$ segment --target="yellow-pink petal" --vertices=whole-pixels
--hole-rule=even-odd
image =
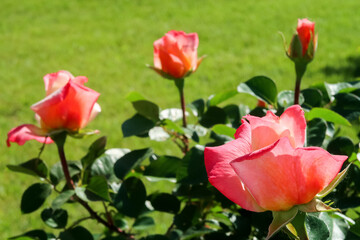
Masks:
[[[50,137],[46,137],[47,132],[40,128],[34,125],[30,124],[26,124],[18,126],[12,129],[8,132],[7,145],[9,147],[10,147],[10,143],[13,142],[17,143],[18,145],[22,145],[29,140],[35,140],[41,143],[47,143],[45,144],[51,143],[53,142]]]
[[[228,198],[235,203],[248,210],[258,212],[265,211],[256,202],[230,165],[231,161],[243,155],[248,154],[251,150],[250,143],[251,145],[250,134],[250,125],[245,121],[240,127],[237,133],[237,139],[217,147],[205,147],[205,164],[208,176],[209,182]]]
[[[346,156],[333,156],[326,151],[320,148],[293,148],[287,137],[280,139],[272,145],[238,158],[230,163],[240,179],[259,205],[261,207],[267,210],[274,211],[287,211],[295,205],[304,204],[309,202],[334,179],[340,170],[343,163],[347,158]]]
[[[64,87],[51,94],[41,101],[35,104],[31,107],[34,112],[40,116],[41,120],[42,128],[48,131],[56,129],[66,129],[72,131],[76,131],[84,127],[88,123],[93,108],[100,94],[91,89],[70,80]]]

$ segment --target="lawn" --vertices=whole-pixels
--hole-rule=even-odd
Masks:
[[[0,76],[3,88],[0,98],[0,136],[2,144],[0,162],[0,240],[34,228],[44,228],[38,217],[40,210],[31,215],[21,215],[19,207],[22,192],[31,184],[34,179],[11,172],[6,168],[6,164],[17,164],[36,156],[41,145],[36,142],[29,142],[22,146],[5,147],[6,134],[11,128],[24,123],[35,123],[34,115],[29,106],[45,97],[42,78],[45,74],[63,69],[70,71],[75,75],[83,75],[89,78],[87,85],[101,93],[99,100],[103,112],[88,126],[93,129],[99,129],[102,135],[108,136],[108,146],[134,149],[148,146],[150,142],[133,138],[122,138],[121,123],[135,113],[125,98],[129,92],[136,91],[160,105],[162,109],[179,106],[177,91],[172,82],[163,79],[145,66],[153,61],[152,42],[171,29],[198,33],[200,41],[198,55],[207,55],[197,72],[186,80],[185,94],[188,101],[207,97],[214,93],[235,88],[239,83],[257,75],[265,75],[273,79],[281,90],[292,89],[294,84],[293,64],[285,56],[281,37],[278,32],[282,31],[289,43],[297,23],[297,18],[307,17],[316,22],[316,30],[319,35],[319,44],[315,59],[309,66],[303,81],[303,87],[322,81],[350,81],[359,76],[360,60],[360,16],[358,12],[360,2],[356,0],[341,1],[331,0],[275,1],[263,0],[253,1],[249,0],[237,1],[200,0],[166,1],[118,0],[93,1],[1,0],[0,5]],[[72,139],[69,145],[77,146],[78,150],[67,153],[69,159],[80,159],[95,136],[81,141]],[[57,160],[55,146],[47,146],[42,158],[50,165]],[[151,142],[151,147],[162,153],[177,151],[173,146],[163,149],[155,142]],[[254,100],[239,94],[232,102],[254,104]],[[160,216],[158,224],[167,216]],[[165,231],[159,226],[156,231]]]

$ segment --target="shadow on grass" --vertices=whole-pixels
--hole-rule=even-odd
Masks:
[[[350,78],[356,78],[360,77],[360,55],[356,55],[358,56],[351,56],[347,57],[345,61],[343,66],[336,67],[332,66],[327,66],[322,69],[323,73],[328,76],[335,75],[342,75],[344,78],[344,80],[348,80]]]

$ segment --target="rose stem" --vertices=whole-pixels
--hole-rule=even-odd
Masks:
[[[302,62],[295,62],[296,78],[295,90],[294,95],[294,104],[299,104],[300,88],[301,81],[304,74],[305,73],[307,64]]]
[[[181,106],[182,112],[182,117],[183,127],[186,128],[187,126],[186,116],[185,105],[184,88],[184,79],[177,79],[176,78],[175,83],[179,91],[180,97]],[[184,150],[184,154],[188,153],[189,143],[188,139],[185,134],[183,136],[183,142],[185,146]]]
[[[67,134],[66,132],[62,132],[53,137],[52,137],[57,146],[60,159],[62,167],[66,181],[67,184],[70,189],[75,190],[75,186],[73,181],[72,180],[70,175],[68,166],[64,150],[64,145],[66,138]],[[129,238],[127,239],[132,239],[134,238],[130,235],[126,234],[125,232],[114,225],[112,220],[107,222],[103,219],[83,200],[79,198],[75,195],[74,198],[90,213],[91,217],[95,219],[102,224],[111,230],[125,235]]]

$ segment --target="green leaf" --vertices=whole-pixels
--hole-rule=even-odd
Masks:
[[[211,145],[213,146],[217,146],[222,145],[225,143],[233,140],[233,137],[230,137],[226,135],[223,135],[217,134],[213,131],[211,131],[210,135],[210,139],[211,138],[215,140],[215,145]]]
[[[240,121],[242,116],[241,115],[240,106],[238,106],[234,104],[231,104],[226,106],[222,109],[225,111],[229,121],[232,125],[233,128],[238,128],[240,125]],[[241,107],[243,107],[242,105]]]
[[[81,199],[86,202],[95,201],[104,201],[104,198],[101,197],[91,191],[87,190],[84,186],[80,187],[76,187],[75,189],[75,195]]]
[[[91,192],[104,199],[105,200],[110,201],[110,196],[109,194],[107,181],[105,177],[101,176],[94,176],[90,178],[90,181],[86,188],[86,190],[90,191]]]
[[[179,229],[183,231],[184,231],[190,227],[195,225],[199,222],[200,214],[201,216],[200,209],[194,205],[186,205],[180,214],[175,215],[174,219],[174,223],[177,227]]]
[[[157,159],[150,162],[150,165],[146,166],[144,173],[145,176],[152,176],[162,178],[176,178],[176,173],[179,168],[180,167],[182,162],[179,158],[171,156],[161,156],[157,158]]]
[[[81,226],[77,226],[77,227],[61,232],[59,236],[60,240],[94,240],[93,236],[88,230]]]
[[[326,240],[330,237],[330,233],[328,228],[324,221],[312,215],[307,215],[306,217],[305,224],[309,239],[310,240]]]
[[[175,122],[182,119],[183,114],[182,113],[182,109],[176,108],[171,108],[169,109],[165,109],[160,112],[160,119],[163,120],[167,119],[172,121]],[[186,117],[188,114],[186,111],[185,113]]]
[[[355,149],[354,150],[354,145],[351,139],[347,137],[336,137],[330,141],[327,147],[327,151],[328,151],[333,154],[340,155],[344,155],[351,156]]]
[[[165,119],[163,122],[163,123],[167,129],[169,129],[181,134],[185,134],[184,133],[183,129],[174,122],[168,119]]]
[[[134,223],[132,227],[132,229],[140,231],[146,230],[155,226],[155,223],[153,218],[148,216],[143,216],[138,218],[137,218]]]
[[[145,149],[135,150],[128,153],[119,159],[117,161],[114,166],[114,171],[116,176],[120,179],[124,179],[124,178],[131,170],[137,166],[143,161],[150,156],[153,152],[151,148],[147,148]]]
[[[138,113],[139,114],[156,122],[157,121],[159,120],[159,108],[155,103],[145,100],[140,100],[136,101],[133,101],[132,104],[135,109]]]
[[[357,121],[359,120],[360,112],[360,97],[352,93],[339,93],[334,96],[336,100],[334,106],[332,106],[332,109],[350,121]]]
[[[205,101],[202,99],[198,99],[194,101],[187,106],[192,110],[193,114],[197,117],[201,117],[203,115],[205,108]]]
[[[18,165],[7,165],[8,169],[15,172],[19,172],[38,177],[45,178],[47,177],[48,173],[48,169],[46,165],[42,160],[38,158],[35,158],[23,163],[22,163]]]
[[[325,120],[326,121],[347,126],[351,126],[350,122],[346,119],[337,113],[328,109],[322,108],[312,108],[309,112],[305,113],[305,116],[308,121],[313,119],[316,118],[321,118]]]
[[[170,240],[169,238],[163,235],[157,234],[153,235],[149,235],[140,239],[141,240]]]
[[[319,213],[318,218],[324,222],[327,226],[329,230],[330,235],[328,239],[344,240],[346,237],[349,227],[349,225],[342,219],[333,213],[324,212],[320,212],[322,213]]]
[[[124,230],[128,229],[128,225],[127,221],[123,215],[119,213],[116,213],[113,217],[114,222],[115,226],[119,227],[120,229],[124,229]]]
[[[207,174],[205,169],[204,158],[204,147],[199,145],[197,145],[190,149],[190,150],[184,157],[182,160],[182,164],[180,168],[178,169],[177,173],[177,177],[178,183],[197,184],[203,183],[207,183],[208,181]]]
[[[327,83],[325,82],[324,84],[329,97],[331,100],[332,101],[334,100],[334,96],[339,93],[340,93],[341,90],[348,88],[354,88],[352,87],[358,88],[360,87],[358,83],[356,82],[351,83],[349,82],[341,82],[333,84]]]
[[[226,91],[210,96],[207,103],[208,106],[215,106],[235,96],[238,92],[235,90],[229,90],[231,91]]]
[[[115,195],[114,205],[118,210],[120,212],[127,216],[132,217],[136,217],[143,212],[145,206],[146,194],[146,190],[144,185],[141,180],[135,177],[130,177],[125,180],[121,185],[119,190],[116,196]]]
[[[170,137],[170,135],[161,127],[156,126],[151,129],[150,130],[148,134],[151,141],[152,140],[160,142],[168,140]]]
[[[13,239],[20,240],[26,240],[30,239],[43,240],[47,240],[48,238],[46,232],[42,230],[31,230],[33,231],[29,231],[21,235],[9,238],[10,239],[15,240]]]
[[[52,184],[57,185],[60,181],[64,179],[64,175],[61,164],[62,163],[58,162],[51,167],[50,172],[50,177]],[[75,176],[75,175],[80,173],[81,169],[81,165],[80,162],[72,161],[68,161],[67,160],[70,174],[71,177]]]
[[[206,135],[208,131],[208,129],[203,127],[200,125],[188,124],[186,128],[193,132],[194,132],[200,137],[202,137]]]
[[[51,193],[52,191],[52,187],[50,184],[40,183],[36,183],[32,185],[23,193],[21,201],[21,212],[25,214],[33,212],[42,206],[46,199]]]
[[[91,175],[96,176],[103,176],[109,181],[117,181],[117,180],[114,173],[114,166],[115,162],[127,153],[131,152],[130,151],[129,149],[121,148],[112,148],[114,149],[110,149],[106,150],[105,154],[99,158],[92,164],[91,169]]]
[[[104,136],[97,139],[97,140],[93,142],[89,148],[88,153],[81,159],[81,163],[82,163],[84,169],[92,165],[96,159],[102,155],[105,151],[107,140],[106,136]]]
[[[41,214],[41,217],[45,224],[52,228],[58,229],[61,228],[65,228],[67,224],[68,216],[68,214],[66,210],[62,209],[57,209],[55,210],[51,208],[47,208],[43,210]]]
[[[302,96],[304,97],[304,101],[303,106],[310,108],[317,107],[321,107],[322,103],[323,96],[321,91],[318,89],[313,88],[309,88],[301,91]]]
[[[277,96],[277,100],[279,107],[285,108],[285,109],[293,105],[294,105],[294,91],[286,90],[285,91],[281,91]],[[299,103],[300,105],[303,104],[304,100],[304,98],[301,93],[299,96]]]
[[[193,239],[197,237],[200,237],[206,234],[208,234],[215,231],[212,229],[211,229],[204,227],[198,228],[194,226],[186,230],[184,234],[181,238],[183,240],[188,240]]]
[[[139,114],[135,114],[133,117],[127,120],[122,124],[122,128],[123,136],[126,137],[137,135],[142,135],[147,134],[149,130],[155,126],[154,122],[143,116]]]
[[[270,225],[269,227],[269,231],[267,236],[266,239],[269,239],[282,228],[292,221],[298,213],[298,211],[296,207],[293,208],[287,211],[281,211],[277,212],[273,211],[273,220]]]
[[[245,82],[238,85],[237,90],[238,92],[243,93],[247,93],[258,98],[259,99],[264,101],[268,103],[268,104],[275,105],[276,101],[277,93],[277,89],[275,84],[274,81],[267,77],[263,76],[257,76]]]
[[[145,99],[140,93],[136,92],[132,92],[125,98],[130,101],[137,112],[141,115],[152,120],[157,121],[159,120],[159,107],[154,103]]]
[[[147,198],[149,199],[152,206],[156,211],[166,212],[176,214],[180,209],[180,201],[173,195],[166,193],[154,193],[156,194],[152,194]]]
[[[308,122],[306,130],[306,135],[307,139],[306,144],[307,142],[307,146],[316,146],[321,147],[325,138],[326,134],[327,126],[326,121],[320,118],[315,118]]]
[[[142,100],[146,100],[145,99],[140,93],[133,91],[134,92],[130,92],[127,96],[126,99],[131,102]]]
[[[351,226],[350,230],[351,232],[352,233],[359,237],[360,237],[360,218],[358,218],[355,223],[355,225]]]
[[[59,208],[69,200],[75,193],[75,191],[73,190],[68,190],[61,193],[54,199],[52,203],[52,207],[53,209],[57,209]]]
[[[217,134],[219,134],[229,136],[230,138],[234,138],[234,135],[236,131],[236,129],[232,128],[222,124],[218,124],[214,126],[213,125],[212,130]]]
[[[226,113],[223,109],[216,107],[212,106],[207,109],[207,110],[203,115],[201,118],[200,123],[203,126],[209,128],[216,124],[222,124],[226,123],[227,115],[226,117]]]

